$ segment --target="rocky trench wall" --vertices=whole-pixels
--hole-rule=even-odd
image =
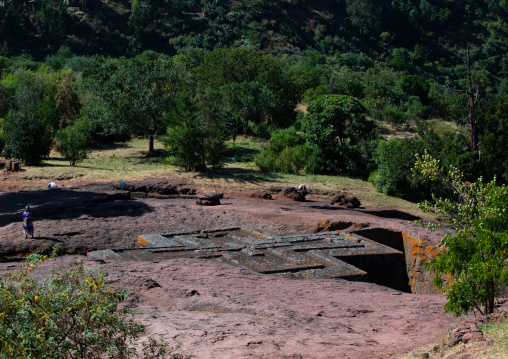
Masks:
[[[420,294],[435,294],[440,292],[432,285],[433,274],[424,268],[424,263],[436,255],[438,246],[430,244],[424,239],[413,237],[403,232],[394,231],[382,228],[369,228],[353,231],[356,234],[398,250],[404,253],[407,276],[411,293]]]

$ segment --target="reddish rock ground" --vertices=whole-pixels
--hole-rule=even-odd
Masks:
[[[420,295],[404,293],[373,284],[335,280],[291,280],[264,275],[211,260],[180,259],[155,263],[143,262],[107,261],[103,263],[110,283],[131,289],[134,293],[125,304],[142,311],[138,318],[147,325],[150,334],[162,334],[168,339],[181,342],[180,352],[194,358],[389,358],[419,345],[439,340],[458,320],[443,312],[444,297],[440,295]],[[344,222],[362,226],[375,226],[403,231],[414,236],[424,237],[430,243],[437,243],[443,233],[431,233],[402,219],[385,218],[363,212],[367,210],[330,209],[322,206],[328,200],[311,197],[311,201],[299,203],[280,198],[271,201],[250,199],[228,194],[218,207],[198,207],[193,198],[114,200],[112,185],[88,185],[80,188],[21,192],[0,193],[0,247],[2,259],[6,261],[21,257],[30,251],[49,252],[54,244],[61,243],[65,252],[81,254],[98,249],[132,247],[137,245],[136,238],[141,234],[223,228],[234,226],[250,226],[267,233],[280,234],[325,230],[333,223]],[[32,206],[37,238],[25,240],[22,234],[20,212],[27,203]],[[87,266],[97,268],[101,262],[82,256],[60,257],[57,262],[45,262],[40,265],[41,272],[55,266],[65,266],[82,259]],[[16,263],[3,263],[2,267],[16,267]]]

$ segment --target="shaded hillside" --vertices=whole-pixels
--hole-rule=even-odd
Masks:
[[[483,69],[497,78],[505,77],[508,67],[506,35],[507,6],[505,1],[450,1],[440,0],[358,1],[346,0],[324,1],[288,0],[246,0],[242,1],[182,0],[115,1],[85,0],[70,1],[69,7],[58,0],[41,0],[37,2],[21,0],[5,0],[0,7],[1,54],[14,55],[26,52],[38,59],[55,52],[63,45],[70,47],[74,53],[86,55],[101,54],[113,56],[131,56],[148,49],[173,54],[185,47],[212,49],[218,47],[253,46],[275,54],[313,54],[315,62],[325,62],[321,55],[337,55],[343,65],[369,66],[376,62],[384,62],[394,69],[402,71],[422,71],[439,76],[454,76],[455,66],[463,62],[456,55],[470,45],[472,58],[480,61]]]

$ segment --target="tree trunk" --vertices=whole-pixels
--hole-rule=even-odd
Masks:
[[[151,133],[149,136],[149,149],[148,154],[153,154],[154,150],[154,137]]]
[[[489,280],[486,285],[487,298],[486,299],[485,313],[486,315],[494,313],[495,299],[496,295],[494,282],[491,280]]]
[[[471,165],[474,167],[474,165],[478,151],[478,125],[476,115],[475,115],[478,96],[479,90],[477,86],[476,93],[473,92],[473,88],[471,70],[469,54],[469,48],[467,48],[467,71],[468,89],[467,93],[469,98],[469,114],[470,136]]]

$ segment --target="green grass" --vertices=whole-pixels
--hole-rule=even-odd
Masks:
[[[485,339],[494,341],[490,347],[489,356],[496,358],[508,358],[508,318],[501,319],[495,320],[486,324],[481,324],[477,327],[484,333]]]
[[[297,186],[303,182],[311,193],[307,198],[329,198],[338,192],[345,191],[358,197],[364,206],[369,207],[398,209],[416,215],[422,215],[416,204],[397,198],[378,193],[370,182],[338,176],[320,175],[296,175],[260,172],[254,164],[254,157],[266,143],[241,137],[235,141],[234,147],[232,141],[228,142],[229,148],[228,159],[223,168],[202,173],[194,172],[185,172],[180,168],[169,165],[164,159],[167,155],[161,143],[155,141],[155,150],[159,156],[147,157],[148,141],[144,138],[93,149],[87,158],[73,167],[54,150],[42,166],[32,167],[23,167],[22,177],[23,183],[17,184],[13,190],[43,188],[51,179],[71,187],[74,183],[93,182],[102,182],[131,181],[149,179],[158,179],[177,180],[194,184],[199,190],[214,189],[225,191],[241,191],[247,193],[280,190],[287,186]]]
[[[148,148],[148,141],[141,139],[134,139],[125,143],[119,143],[105,147],[100,147],[92,150],[87,159],[79,163],[73,167],[57,152],[53,151],[48,159],[44,161],[43,165],[38,167],[25,167],[24,177],[31,179],[48,179],[63,178],[95,181],[126,180],[160,175],[169,171],[175,171],[176,168],[168,165],[164,160],[164,156],[154,157],[147,157],[146,152]],[[164,154],[163,146],[159,143],[155,141],[155,149],[159,154]]]

